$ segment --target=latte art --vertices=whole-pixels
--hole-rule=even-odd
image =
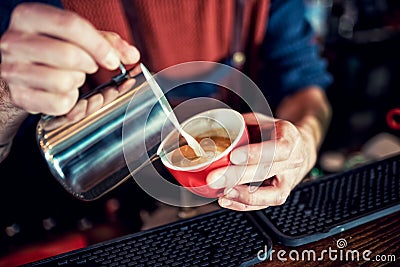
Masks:
[[[170,159],[172,165],[179,167],[190,167],[198,165],[207,162],[211,161],[226,150],[231,144],[231,140],[227,137],[215,136],[207,136],[207,137],[195,138],[200,144],[203,149],[207,154],[204,156],[197,156],[191,147],[187,145],[182,146],[172,152]]]

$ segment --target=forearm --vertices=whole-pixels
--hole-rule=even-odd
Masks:
[[[14,106],[11,101],[9,90],[7,83],[0,77],[0,162],[4,160],[8,154],[9,150],[10,150],[12,141],[18,129],[26,117],[27,117],[28,113]]]
[[[294,124],[308,141],[309,143],[315,150],[317,152],[324,138],[330,122],[331,116],[331,108],[329,103],[323,90],[315,86],[311,86],[285,98],[284,99],[279,106],[276,113],[277,118],[287,120]],[[310,160],[309,165],[313,165],[316,159],[316,153],[315,153]]]

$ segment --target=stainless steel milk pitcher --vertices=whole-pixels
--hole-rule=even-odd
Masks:
[[[37,138],[40,149],[48,164],[50,170],[55,177],[64,187],[68,191],[78,198],[84,200],[91,200],[96,199],[117,186],[150,161],[155,154],[161,139],[161,130],[166,131],[173,128],[172,124],[168,121],[151,89],[140,74],[135,77],[136,81],[135,85],[126,92],[110,103],[91,114],[76,122],[59,125],[60,117],[42,116],[37,127]],[[129,124],[129,128],[122,139],[123,125]],[[124,153],[130,155],[128,160],[124,157]],[[126,75],[123,79],[130,79]],[[135,103],[132,106],[132,99]]]

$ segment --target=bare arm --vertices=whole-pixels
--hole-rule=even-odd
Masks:
[[[225,188],[225,196],[219,198],[219,202],[221,206],[240,211],[261,209],[271,206],[279,205],[284,203],[292,190],[305,176],[315,164],[318,150],[327,129],[331,115],[330,106],[323,91],[317,87],[311,86],[285,98],[280,105],[276,114],[278,118],[275,122],[275,132],[270,140],[237,148],[231,154],[231,161],[233,165],[212,172],[208,177],[209,186],[217,188]],[[261,127],[271,124],[271,118],[261,114],[256,114],[259,123]],[[248,124],[253,124],[255,114],[244,114],[244,118]],[[254,187],[254,182],[260,182],[258,187]],[[221,173],[227,178],[221,179]]]
[[[12,144],[12,141],[18,129],[28,114],[27,112],[14,106],[11,102],[8,84],[0,77],[0,163],[4,160],[8,154]]]
[[[324,138],[330,122],[331,116],[331,108],[323,90],[315,86],[311,86],[291,96],[286,97],[279,106],[276,113],[277,118],[289,121],[295,125],[299,130],[305,134],[313,148],[315,148],[315,153],[318,150]],[[310,158],[308,166],[310,170],[315,163],[316,158]],[[316,157],[316,153],[311,154]]]

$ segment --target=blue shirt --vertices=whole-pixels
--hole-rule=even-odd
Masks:
[[[305,8],[303,0],[272,0],[271,3],[268,25],[266,31],[265,40],[262,46],[262,61],[265,62],[265,66],[261,71],[259,85],[264,91],[270,104],[273,102],[279,102],[284,96],[311,85],[317,85],[324,89],[328,87],[332,82],[332,77],[327,71],[327,63],[319,54],[319,48],[315,42],[314,38],[314,34],[310,24],[305,17]]]

